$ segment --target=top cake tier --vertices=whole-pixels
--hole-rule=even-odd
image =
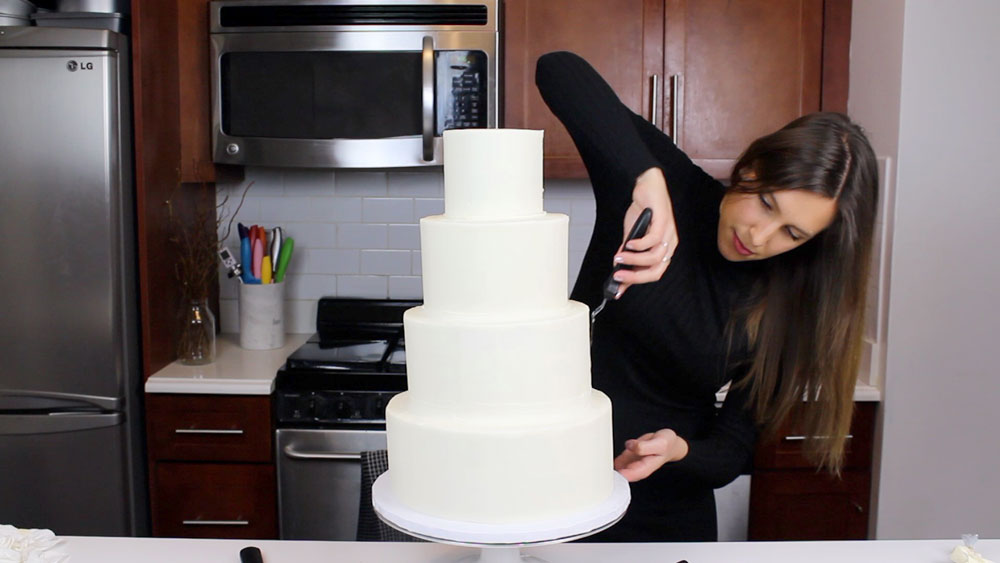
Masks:
[[[445,216],[454,219],[506,219],[532,216],[543,213],[543,131],[512,129],[462,129],[444,131],[444,162]]]

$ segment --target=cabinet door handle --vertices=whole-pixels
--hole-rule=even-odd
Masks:
[[[658,100],[660,96],[659,91],[659,75],[654,73],[651,77],[651,93],[650,110],[651,122],[654,127],[659,127],[659,113],[658,109],[659,105]]]
[[[682,120],[681,112],[683,111],[682,95],[683,89],[683,76],[680,72],[671,76],[671,102],[672,106],[671,115],[671,124],[670,135],[675,145],[679,147],[681,143],[679,131],[679,125]]]
[[[244,430],[240,429],[175,429],[175,434],[186,434],[209,435],[240,435],[244,434]]]
[[[782,440],[790,442],[795,441],[803,441],[807,439],[807,437],[802,435],[794,435],[790,436],[785,436]],[[852,439],[854,435],[849,434],[845,436],[845,439]]]
[[[361,460],[361,453],[344,453],[322,452],[303,452],[296,450],[290,445],[283,447],[283,453],[288,457],[293,459],[308,460]]]
[[[194,525],[195,526],[201,525],[202,526],[214,525],[223,526],[245,526],[249,525],[249,521],[245,520],[202,520],[194,519],[192,520],[183,520],[181,524],[190,526]]]

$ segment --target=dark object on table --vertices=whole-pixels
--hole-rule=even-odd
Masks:
[[[249,546],[240,550],[240,557],[241,563],[263,563],[262,555],[260,549],[254,546]]]

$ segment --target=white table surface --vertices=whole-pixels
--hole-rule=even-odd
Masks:
[[[148,378],[144,388],[147,393],[235,394],[242,395],[270,395],[273,391],[277,369],[284,363],[288,356],[308,340],[311,334],[286,334],[284,347],[271,350],[245,350],[239,346],[239,334],[219,334],[216,345],[216,361],[200,366],[187,366],[175,361]]]
[[[522,549],[522,554],[539,557],[551,563],[673,563],[683,560],[693,563],[948,563],[951,550],[962,543],[960,539],[948,540],[827,542],[762,542],[675,544],[594,544],[576,543]],[[451,563],[463,556],[476,553],[476,549],[424,543],[381,543],[243,540],[213,540],[136,538],[68,537],[64,548],[70,555],[70,563],[239,563],[239,550],[253,544],[261,549],[264,563]],[[1000,540],[980,540],[975,549],[993,562],[1000,562]]]

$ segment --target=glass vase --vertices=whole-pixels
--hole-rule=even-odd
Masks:
[[[184,365],[201,365],[210,363],[215,360],[216,346],[215,318],[208,305],[206,298],[189,301],[182,312],[182,323],[178,345],[178,360]]]

